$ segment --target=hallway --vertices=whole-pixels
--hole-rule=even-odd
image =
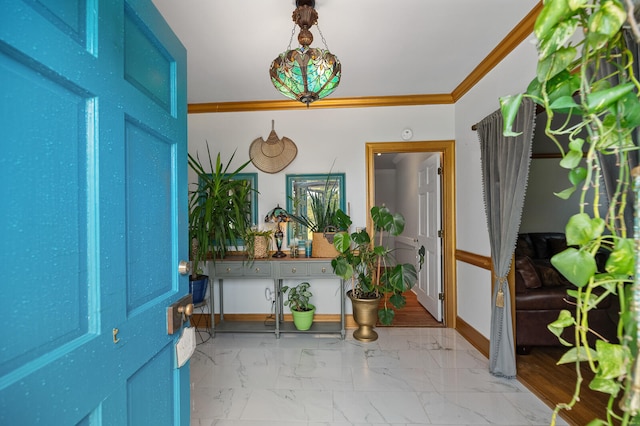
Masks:
[[[272,335],[242,334],[221,334],[198,346],[191,362],[191,419],[193,425],[220,426],[362,426],[369,425],[384,426],[500,424],[510,426],[549,425],[552,411],[518,381],[497,378],[488,373],[487,360],[452,328],[377,328],[380,338],[376,342],[365,344],[354,340],[349,332],[345,341],[333,337],[289,334],[277,339]],[[557,424],[567,424],[560,419]]]

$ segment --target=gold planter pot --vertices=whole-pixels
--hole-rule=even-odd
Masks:
[[[372,342],[378,339],[378,335],[374,330],[378,317],[378,309],[380,298],[372,299],[360,299],[352,297],[352,291],[350,290],[346,293],[352,303],[354,321],[358,324],[358,328],[354,331],[353,335],[356,340],[367,342]]]

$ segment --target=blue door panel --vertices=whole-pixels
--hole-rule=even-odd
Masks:
[[[3,126],[3,153],[0,160],[0,197],[5,205],[0,211],[0,221],[3,225],[3,237],[0,241],[1,253],[10,253],[10,260],[0,274],[0,282],[9,283],[15,277],[24,276],[25,280],[19,285],[4,286],[3,299],[16,304],[17,309],[9,311],[7,321],[18,330],[3,329],[0,333],[1,340],[7,341],[8,333],[17,332],[18,338],[4,350],[0,351],[0,371],[16,368],[88,332],[87,257],[87,190],[86,186],[87,154],[87,131],[86,112],[91,106],[90,100],[78,94],[81,90],[68,82],[61,81],[51,74],[44,75],[32,67],[19,61],[24,56],[0,54],[0,88],[9,106],[3,109],[3,119],[11,123],[26,123],[26,128]],[[34,305],[41,314],[24,321],[24,313],[32,310]],[[23,250],[17,250],[16,241],[26,243]],[[40,291],[26,291],[35,282]],[[58,125],[60,119],[67,124],[63,127]]]
[[[173,290],[173,281],[167,278],[172,276],[172,252],[166,249],[171,246],[173,229],[171,220],[173,209],[172,196],[176,188],[172,188],[173,144],[157,135],[150,129],[128,120],[125,126],[126,166],[127,220],[126,224],[128,269],[127,280],[127,304],[129,312],[150,300]],[[158,232],[148,232],[151,228]]]
[[[153,35],[146,26],[135,14],[132,9],[128,8],[125,11],[125,27],[124,36],[125,58],[124,67],[125,79],[141,90],[168,112],[172,112],[172,104],[173,60],[163,46]]]
[[[148,425],[166,424],[168,419],[174,419],[173,390],[174,386],[172,377],[163,373],[173,368],[173,361],[172,347],[166,347],[131,376],[127,382],[127,398],[129,418],[129,425]],[[154,395],[149,399],[149,393]]]
[[[4,238],[0,240],[0,256],[9,260],[0,274],[0,299],[9,306],[0,337],[5,344],[0,351],[0,424],[84,424],[126,424],[127,419],[141,419],[153,411],[154,425],[189,424],[189,366],[176,370],[175,351],[177,336],[166,334],[166,308],[188,292],[188,277],[178,275],[178,262],[187,258],[186,109],[186,51],[149,0],[0,0],[0,88],[3,94],[0,112],[2,154],[0,158],[0,219]]]

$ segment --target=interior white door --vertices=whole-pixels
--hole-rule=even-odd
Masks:
[[[439,297],[443,290],[442,282],[441,239],[438,234],[441,227],[441,186],[439,170],[440,166],[440,153],[434,153],[421,164],[418,173],[418,248],[425,247],[424,263],[418,274],[418,282],[414,289],[418,300],[432,315],[438,321],[442,321],[443,316],[442,301]]]

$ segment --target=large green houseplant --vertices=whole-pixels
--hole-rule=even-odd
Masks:
[[[567,249],[551,258],[553,265],[576,286],[568,295],[576,301],[575,315],[566,309],[549,328],[569,348],[559,363],[576,363],[577,380],[575,393],[571,401],[558,403],[551,424],[561,409],[571,409],[579,399],[583,378],[578,364],[587,363],[596,375],[589,385],[591,389],[606,393],[611,397],[602,418],[592,421],[590,425],[613,424],[636,424],[640,403],[637,335],[638,305],[630,303],[634,282],[635,263],[638,249],[629,226],[629,209],[627,205],[631,184],[629,153],[637,149],[636,129],[640,124],[639,82],[634,66],[638,59],[629,48],[623,27],[627,24],[636,33],[637,27],[632,13],[626,13],[634,7],[631,1],[603,0],[546,0],[534,26],[539,56],[536,76],[525,93],[501,99],[506,135],[510,135],[513,121],[523,96],[529,97],[546,110],[548,117],[544,132],[558,147],[562,156],[560,165],[567,170],[571,187],[555,195],[565,199],[577,191],[581,198],[580,211],[570,219],[566,226]],[[611,294],[618,298],[621,308],[617,342],[608,342],[596,335],[595,344],[589,346],[589,312],[597,307],[599,301]],[[598,207],[604,196],[602,192],[603,163],[608,156],[614,156],[617,164],[615,192],[609,195],[608,215],[601,217]],[[595,254],[604,250],[610,253],[604,271],[597,271]],[[575,343],[568,342],[559,337],[565,328],[572,328]],[[553,117],[565,113],[569,118],[558,126],[552,126]],[[589,187],[594,193],[594,202],[591,206],[584,202]],[[569,140],[567,148],[557,141],[561,135]],[[578,117],[578,123],[569,125],[570,117]],[[586,155],[586,167],[580,164]]]
[[[246,180],[236,179],[236,175],[242,171],[251,161],[245,162],[233,171],[229,169],[234,157],[235,151],[226,165],[222,162],[220,153],[213,159],[207,142],[207,157],[202,162],[198,154],[194,157],[189,153],[188,158],[189,167],[194,170],[198,178],[198,182],[192,184],[194,188],[190,191],[189,204],[189,235],[191,243],[190,257],[192,262],[191,273],[191,279],[194,280],[201,276],[201,262],[205,261],[210,257],[214,260],[225,256],[230,246],[238,248],[251,225],[251,207],[250,194],[254,190]]]
[[[366,229],[351,233],[344,231],[337,233],[334,238],[334,245],[339,254],[331,262],[335,274],[352,284],[347,294],[354,304],[361,300],[367,300],[371,310],[377,313],[376,318],[384,325],[390,325],[393,321],[396,312],[388,305],[390,304],[397,309],[403,308],[406,303],[404,292],[412,288],[417,281],[417,271],[413,264],[395,264],[393,257],[393,249],[383,244],[385,234],[392,236],[399,236],[404,231],[405,221],[400,213],[393,214],[384,206],[374,206],[370,211],[373,229],[371,236]],[[353,335],[360,340],[375,340],[376,334],[369,328],[375,325],[358,323],[359,316],[354,305],[354,318],[360,327]],[[341,210],[337,210],[336,221],[342,229],[349,229],[352,223],[351,218]],[[383,308],[378,310],[379,301],[383,297]],[[373,241],[377,237],[377,244]]]

